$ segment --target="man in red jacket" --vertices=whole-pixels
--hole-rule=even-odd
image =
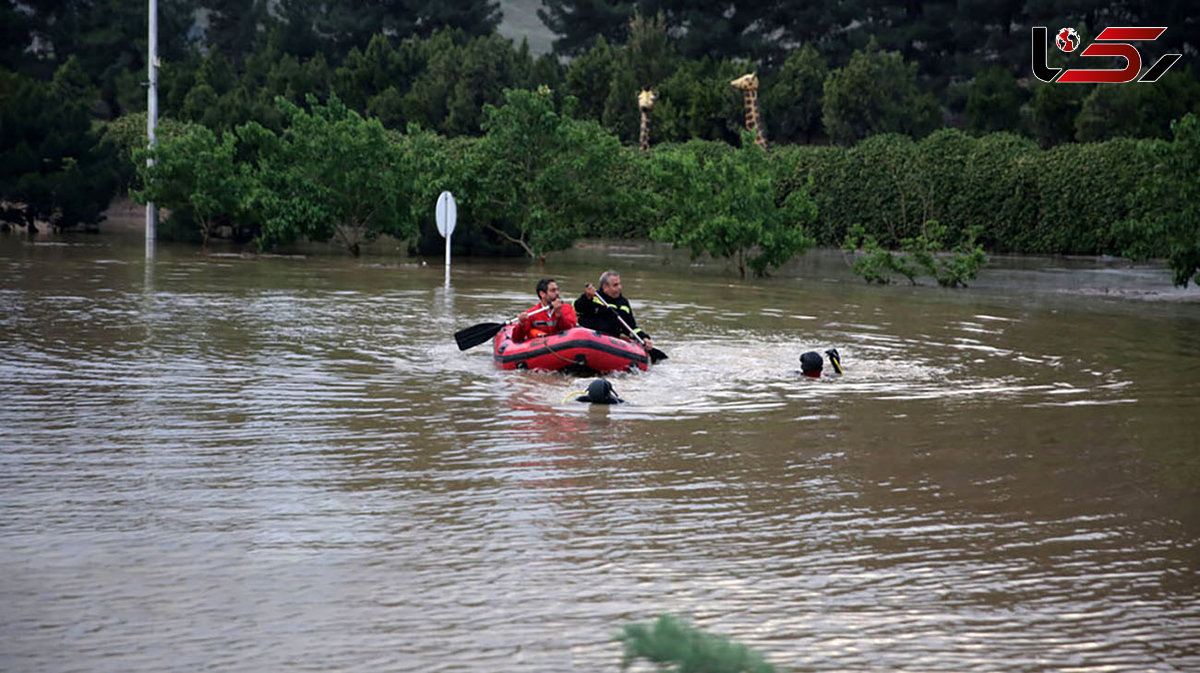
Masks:
[[[540,302],[519,316],[518,324],[513,331],[513,341],[518,343],[528,339],[551,335],[576,327],[578,323],[575,311],[571,304],[562,302],[559,296],[559,288],[555,280],[546,278],[539,281],[535,288]]]

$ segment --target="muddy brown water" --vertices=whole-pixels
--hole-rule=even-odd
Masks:
[[[621,651],[613,636],[624,624],[668,612],[761,650],[783,671],[1197,671],[1200,667],[1200,309],[1194,290],[1171,289],[1164,270],[1092,260],[1000,259],[969,290],[865,285],[849,276],[836,253],[814,253],[771,280],[740,282],[723,269],[636,248],[585,248],[552,259],[547,271],[573,294],[607,266],[617,266],[640,320],[671,359],[649,372],[611,377],[627,405],[591,408],[570,399],[589,379],[494,369],[487,345],[459,353],[451,336],[457,328],[512,316],[529,303],[540,269],[521,262],[459,261],[446,289],[439,260],[214,257],[163,244],[149,266],[138,241],[113,237],[23,239],[0,236],[0,667],[9,671],[618,671]],[[800,352],[838,347],[847,374],[839,380],[798,378]]]

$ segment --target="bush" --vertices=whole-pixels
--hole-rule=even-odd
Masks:
[[[897,254],[882,247],[874,236],[867,233],[860,224],[852,225],[842,248],[849,257],[852,270],[870,283],[889,284],[892,272],[902,275],[915,285],[917,276],[930,275],[943,287],[967,287],[967,280],[973,280],[988,260],[981,247],[975,244],[976,230],[969,231],[963,241],[947,252],[941,243],[947,228],[935,220],[928,220],[919,235],[901,240],[901,253]]]
[[[1154,170],[1148,171],[1130,200],[1133,217],[1115,228],[1115,233],[1122,237],[1125,253],[1139,260],[1154,256],[1166,257],[1176,285],[1187,286],[1191,280],[1200,284],[1200,120],[1193,113],[1172,124],[1173,143],[1150,143]]]

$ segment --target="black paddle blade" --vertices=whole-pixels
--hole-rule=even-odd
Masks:
[[[649,353],[651,364],[656,364],[664,360],[668,359],[668,356],[662,351],[656,348],[650,348]]]
[[[505,325],[505,323],[481,323],[456,332],[454,336],[460,350],[466,350],[481,344],[492,339]]]

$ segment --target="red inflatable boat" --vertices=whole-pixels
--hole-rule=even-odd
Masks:
[[[550,336],[533,338],[519,343],[512,342],[513,324],[500,330],[494,338],[494,361],[497,367],[507,370],[516,369],[558,370],[569,369],[573,371],[604,373],[618,371],[647,370],[651,361],[644,348],[637,344],[584,328],[575,328]]]

